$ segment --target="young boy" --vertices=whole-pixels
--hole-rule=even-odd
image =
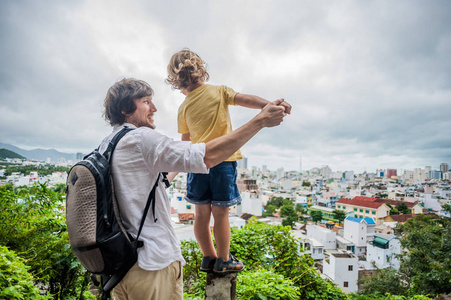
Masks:
[[[261,109],[270,102],[257,96],[238,93],[226,86],[215,86],[205,83],[209,78],[204,61],[195,53],[187,49],[183,49],[172,56],[168,66],[168,75],[166,82],[172,85],[173,89],[179,89],[187,97],[178,109],[178,132],[182,134],[182,140],[197,143],[209,141],[232,131],[228,105],[238,105],[250,108]],[[200,271],[213,272],[223,274],[242,271],[244,267],[244,263],[229,253],[230,243],[229,207],[242,202],[236,183],[236,161],[243,158],[239,150],[224,162],[210,169],[210,174],[199,174],[189,173],[187,179],[187,194],[185,198],[188,202],[196,204],[196,213],[194,227],[195,236],[203,255]],[[210,217],[212,213],[214,218],[214,232],[217,250],[215,250],[210,231]],[[291,113],[291,105],[283,101],[280,105],[285,108],[285,113]]]

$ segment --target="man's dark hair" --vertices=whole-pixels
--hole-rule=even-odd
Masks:
[[[122,125],[125,121],[125,114],[131,114],[136,110],[136,106],[134,100],[149,96],[153,96],[153,91],[149,84],[144,81],[131,78],[126,78],[115,83],[108,91],[104,101],[104,117],[112,126],[117,125]]]

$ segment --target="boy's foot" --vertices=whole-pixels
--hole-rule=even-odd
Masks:
[[[244,266],[243,262],[239,260],[235,257],[233,255],[229,254],[229,260],[225,262],[222,258],[218,257],[214,266],[213,272],[219,274],[226,274],[239,272],[243,270],[244,270]]]
[[[200,271],[205,272],[209,272],[213,271],[213,269],[215,264],[216,258],[211,258],[208,256],[204,256],[203,255],[201,264],[200,269]]]

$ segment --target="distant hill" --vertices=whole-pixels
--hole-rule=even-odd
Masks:
[[[6,149],[14,152],[28,159],[33,160],[46,161],[48,157],[53,162],[59,162],[63,157],[66,161],[71,160],[75,162],[76,154],[72,153],[66,153],[60,152],[54,149],[47,150],[43,149],[25,150],[20,148],[13,145],[0,142],[0,148]]]
[[[4,159],[9,158],[13,159],[17,158],[20,159],[24,159],[26,158],[12,151],[7,149],[1,148],[0,151],[0,159]]]

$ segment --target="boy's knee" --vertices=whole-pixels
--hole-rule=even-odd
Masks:
[[[213,206],[212,209],[213,216],[217,218],[217,217],[221,217],[228,216],[229,212],[229,207],[225,207]]]

